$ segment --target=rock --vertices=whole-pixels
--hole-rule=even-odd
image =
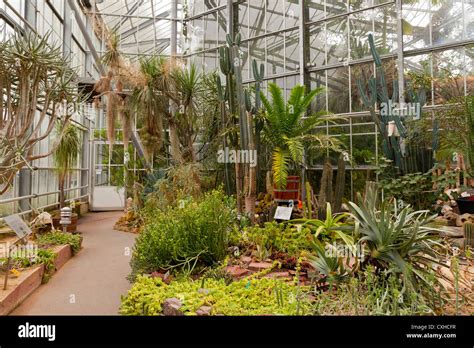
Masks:
[[[290,278],[290,274],[287,270],[286,272],[273,272],[266,275],[265,278],[279,279],[284,278]]]
[[[446,213],[444,217],[445,217],[448,222],[448,226],[456,226],[456,221],[458,216],[459,215],[453,212],[449,212],[447,213]]]
[[[441,210],[441,214],[445,215],[446,214],[449,212],[452,212],[453,210],[454,209],[450,206],[445,204],[445,206],[444,204]]]
[[[249,273],[249,270],[247,269],[242,268],[239,266],[228,266],[226,269],[227,272],[232,275],[232,277],[238,278],[243,276]]]
[[[456,220],[456,226],[461,227],[467,222],[474,222],[474,216],[468,213],[464,213],[466,214],[459,215]]]
[[[212,307],[208,306],[202,306],[196,311],[196,315],[199,316],[209,316],[211,315]]]
[[[170,298],[165,300],[162,306],[163,310],[162,310],[164,315],[167,316],[184,316],[183,311],[182,313],[180,309],[182,306],[182,304],[180,300],[176,298]]]
[[[260,271],[271,268],[272,267],[272,263],[266,262],[251,262],[249,265],[249,269],[252,270],[256,271]]]
[[[252,262],[252,258],[249,256],[243,256],[241,259],[242,262],[248,264],[250,264]]]

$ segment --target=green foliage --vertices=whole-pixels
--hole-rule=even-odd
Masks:
[[[291,91],[288,100],[286,104],[280,87],[273,83],[269,83],[269,91],[272,98],[271,103],[261,91],[260,95],[266,111],[266,120],[264,130],[265,141],[274,147],[273,154],[273,163],[272,165],[274,182],[279,189],[285,187],[291,161],[297,164],[301,163],[305,143],[310,143],[312,147],[319,148],[336,148],[337,141],[324,135],[309,134],[315,127],[325,121],[324,112],[318,113],[303,120],[301,119],[315,97],[322,92],[321,88],[314,89],[306,94],[305,87],[300,85],[294,87]]]
[[[131,263],[132,269],[131,279],[138,274],[145,272],[150,272],[160,269],[176,268],[180,269],[187,268],[190,272],[194,271],[195,266],[212,265],[224,259],[226,255],[230,232],[235,221],[234,201],[218,190],[207,193],[200,201],[190,198],[164,211],[157,209],[148,212],[146,225],[136,241]]]
[[[311,248],[312,236],[310,231],[287,224],[272,222],[266,222],[263,228],[256,226],[245,229],[242,239],[243,243],[248,245],[255,246],[257,250],[257,256],[262,260],[267,258],[275,251],[287,253],[292,256],[297,256],[304,250],[310,250]]]
[[[43,276],[42,283],[47,283],[47,282],[55,271],[55,267],[54,263],[56,256],[54,252],[48,249],[38,249],[37,254],[26,257],[25,256],[11,255],[10,265],[10,269],[21,269],[43,264],[44,264],[45,270]],[[2,257],[4,258],[0,258],[0,266],[4,266],[7,262],[7,257]]]
[[[315,219],[296,219],[291,221],[292,224],[300,225],[304,229],[308,229],[315,239],[328,242],[333,242],[341,238],[345,244],[350,245],[354,243],[352,236],[344,231],[352,231],[354,228],[348,223],[343,221],[351,216],[349,214],[345,213],[332,214],[331,204],[327,203],[325,211],[326,215],[325,220]]]
[[[200,182],[201,182],[201,176],[200,165],[198,164],[189,163],[187,164],[174,166],[167,169],[164,177],[156,176],[154,184],[153,180],[148,184],[153,186],[153,191],[148,194],[145,205],[144,214],[145,216],[151,214],[152,217],[157,208],[165,211],[170,208],[173,208],[181,200],[187,200],[192,197],[192,198],[196,199],[200,197],[202,193]]]
[[[74,254],[78,252],[81,248],[82,236],[77,234],[66,233],[58,231],[52,231],[45,234],[38,236],[37,240],[37,244],[42,247],[54,246],[63,245],[70,245]]]
[[[365,271],[347,281],[340,284],[330,292],[315,292],[316,300],[313,307],[313,315],[431,315],[435,314],[435,308],[432,308],[419,293],[407,290],[396,275],[392,274],[386,274],[382,276],[376,276],[374,266],[368,266]]]
[[[397,198],[399,204],[409,205],[416,209],[422,209],[431,207],[438,198],[442,198],[444,188],[456,184],[456,172],[451,171],[447,172],[443,170],[443,174],[439,176],[433,176],[433,172],[442,166],[437,165],[431,170],[425,173],[413,173],[400,176],[394,176],[389,172],[394,168],[390,165],[390,161],[382,161],[377,171],[379,178],[379,184],[383,189],[384,196],[389,198],[392,197]]]
[[[392,84],[392,94],[390,95],[381,58],[375,46],[373,35],[369,33],[368,38],[371,51],[375,63],[377,78],[375,75],[368,80],[367,86],[363,86],[364,82],[362,78],[357,80],[357,84],[360,95],[365,106],[370,112],[373,119],[381,135],[382,143],[381,147],[385,157],[391,160],[396,169],[397,173],[405,174],[415,171],[423,171],[418,164],[427,162],[429,167],[432,162],[427,159],[425,160],[426,154],[433,154],[428,149],[412,146],[411,151],[405,151],[401,145],[403,140],[410,136],[409,131],[402,117],[387,106],[399,102],[398,87],[398,80],[394,80]],[[426,92],[422,87],[415,92],[412,85],[406,88],[408,100],[419,105],[420,111],[426,100]],[[399,136],[389,132],[389,124],[393,122]],[[378,105],[382,109],[388,109],[387,112],[378,114],[376,110]]]
[[[226,285],[224,280],[207,279],[194,281],[187,279],[174,281],[167,285],[159,278],[152,278],[144,276],[139,276],[136,282],[126,296],[122,298],[122,303],[120,309],[120,315],[160,315],[162,311],[162,303],[169,298],[178,298],[183,304],[181,309],[185,315],[195,315],[196,310],[203,306],[212,306],[211,315],[227,315],[231,316],[252,315],[302,315],[309,314],[309,301],[300,295],[300,290],[307,290],[279,280],[265,278],[259,279],[245,279]],[[208,291],[199,291],[202,287]]]
[[[433,220],[435,216],[429,216],[429,210],[413,211],[412,207],[406,206],[400,209],[397,204],[397,200],[390,201],[386,200],[378,207],[376,202],[377,196],[375,191],[363,199],[358,193],[358,204],[350,202],[350,210],[360,227],[357,232],[361,235],[359,242],[363,244],[367,250],[365,263],[377,265],[378,269],[399,275],[405,286],[415,291],[419,291],[431,299],[433,286],[430,280],[430,271],[433,264],[440,264],[442,244],[438,241],[438,233],[426,225]]]
[[[45,271],[43,275],[42,283],[47,283],[51,277],[55,270],[55,267],[54,262],[56,258],[56,254],[52,251],[47,249],[40,249],[39,248],[37,257],[34,262],[36,264],[44,264],[45,267]]]
[[[331,285],[336,284],[336,285],[345,280],[346,280],[349,274],[344,265],[342,257],[334,256],[329,256],[326,250],[321,242],[317,241],[314,244],[314,248],[315,254],[308,257],[308,259],[311,265],[321,274],[325,276],[325,280]]]
[[[57,147],[53,154],[53,158],[55,166],[61,176],[67,173],[76,165],[81,143],[79,136],[77,127],[70,123],[67,124],[63,130],[63,125],[58,122],[56,126],[56,131],[59,142]]]
[[[76,165],[81,146],[81,142],[79,136],[77,128],[73,124],[69,123],[65,126],[60,122],[57,122],[56,127],[56,131],[59,142],[53,154],[54,164],[59,175],[60,203],[61,209],[65,204],[64,187],[67,176],[73,167]]]

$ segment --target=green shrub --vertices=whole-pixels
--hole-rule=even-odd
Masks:
[[[45,268],[45,271],[43,275],[42,283],[46,283],[51,277],[55,270],[54,262],[56,258],[56,254],[52,251],[47,249],[38,249],[37,254],[28,257],[22,256],[12,255],[10,262],[10,269],[22,269],[30,267],[37,265],[44,264]],[[0,259],[0,266],[5,266],[8,258],[4,257]]]
[[[40,249],[39,248],[37,257],[35,259],[34,264],[44,264],[45,268],[45,271],[43,275],[42,282],[43,283],[47,283],[51,277],[55,270],[55,267],[54,262],[56,258],[56,254],[52,251],[47,249]]]
[[[63,245],[70,245],[72,249],[73,254],[77,253],[80,250],[82,241],[82,236],[76,234],[66,233],[58,231],[53,231],[42,235],[38,236],[37,240],[37,244],[41,247],[45,247]]]
[[[243,243],[253,246],[257,249],[257,256],[261,259],[267,258],[273,251],[284,252],[292,256],[298,256],[301,251],[311,249],[311,243],[313,238],[309,229],[301,228],[287,224],[272,222],[267,222],[263,228],[257,226],[246,228],[243,234],[242,239]]]
[[[206,279],[203,285],[203,280],[195,280],[183,279],[171,282],[168,286],[159,278],[153,278],[145,276],[139,276],[136,282],[126,296],[122,298],[120,314],[125,315],[161,315],[163,302],[169,298],[178,298],[183,304],[181,309],[185,315],[195,315],[196,310],[202,306],[212,306],[211,315],[262,315],[266,314],[287,315],[303,315],[309,313],[309,302],[306,296],[302,296],[308,288],[298,287],[291,283],[286,283],[280,280],[266,278],[256,279],[245,279],[233,282],[227,285],[224,279]],[[205,291],[199,290],[204,286]]]
[[[133,279],[137,274],[162,269],[189,267],[190,272],[198,265],[212,265],[226,257],[229,235],[235,220],[234,204],[232,200],[219,191],[208,192],[199,202],[191,199],[182,206],[173,207],[165,212],[157,209],[149,216],[142,232],[137,239],[131,261],[132,271],[131,278]]]

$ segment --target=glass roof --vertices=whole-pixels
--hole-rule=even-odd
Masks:
[[[121,42],[121,51],[125,54],[137,56],[153,54],[170,55],[171,19],[171,1],[155,0],[96,0],[97,10],[110,30],[119,34]],[[182,5],[178,1],[178,19],[182,18]],[[181,23],[178,23],[178,34],[180,31]],[[180,40],[178,40],[178,53],[180,50]]]

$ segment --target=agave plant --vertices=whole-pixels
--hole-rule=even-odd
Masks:
[[[343,257],[329,255],[328,251],[319,240],[315,242],[313,247],[315,254],[308,257],[308,260],[311,266],[315,268],[320,273],[326,277],[323,279],[332,285],[336,285],[342,282],[347,279],[350,273],[347,269],[344,264]]]
[[[273,146],[272,164],[273,178],[274,182],[278,188],[282,188],[286,186],[286,181],[289,174],[291,162],[298,164],[302,163],[305,143],[311,142],[311,146],[323,148],[337,148],[337,142],[335,139],[322,135],[309,134],[313,129],[323,122],[327,121],[327,118],[323,117],[327,112],[320,112],[303,119],[303,116],[309,107],[316,95],[322,92],[322,88],[315,89],[306,94],[305,87],[300,85],[295,86],[291,91],[286,106],[282,91],[278,85],[271,83],[269,85],[269,91],[272,98],[271,103],[261,91],[261,96],[262,102],[266,110],[266,120],[264,130],[263,128],[264,139]]]
[[[401,276],[405,285],[417,291],[421,289],[429,289],[433,287],[432,275],[433,265],[437,264],[446,266],[440,262],[443,245],[437,240],[437,234],[432,228],[426,225],[436,217],[430,215],[428,210],[414,211],[409,205],[399,209],[396,199],[392,201],[386,200],[378,207],[376,201],[377,195],[373,193],[366,196],[364,200],[358,193],[358,204],[349,201],[351,213],[359,225],[360,242],[364,245],[367,250],[365,263],[373,264],[380,270],[384,270]]]

